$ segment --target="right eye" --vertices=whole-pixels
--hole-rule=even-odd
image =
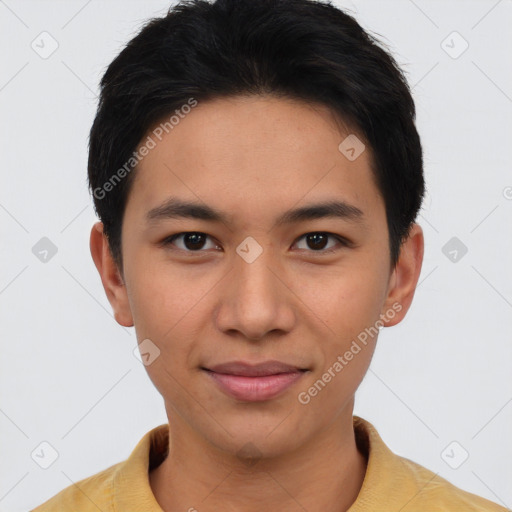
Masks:
[[[177,249],[187,252],[204,252],[201,250],[204,246],[206,241],[210,236],[201,232],[182,232],[167,237],[162,241],[161,245],[165,247],[176,245],[174,241],[180,240],[181,247]],[[218,248],[219,246],[214,243],[212,248]],[[171,247],[172,251],[173,247]]]

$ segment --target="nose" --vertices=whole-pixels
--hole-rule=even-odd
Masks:
[[[234,268],[225,284],[216,313],[216,324],[218,329],[227,334],[239,333],[251,341],[257,341],[268,337],[271,332],[276,331],[281,335],[292,330],[296,322],[296,309],[294,305],[294,295],[286,278],[267,250],[263,252],[255,261],[249,263],[237,255],[234,259]]]

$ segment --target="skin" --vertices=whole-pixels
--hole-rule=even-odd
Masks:
[[[264,510],[340,512],[348,509],[357,497],[365,475],[366,459],[356,446],[353,425],[354,395],[370,364],[378,336],[370,337],[365,347],[307,404],[299,403],[298,394],[309,389],[365,329],[383,317],[385,328],[401,322],[410,306],[421,270],[424,242],[422,228],[414,223],[395,268],[391,268],[385,207],[370,170],[371,154],[369,147],[354,161],[349,161],[337,148],[350,131],[324,106],[265,96],[218,99],[198,104],[139,164],[128,200],[122,230],[123,273],[114,265],[100,221],[91,228],[90,249],[118,324],[134,326],[139,343],[148,338],[160,349],[160,355],[145,369],[163,397],[170,426],[170,454],[148,477],[159,505],[166,511],[190,510],[250,512]],[[244,402],[225,395],[200,368],[238,359],[257,363],[271,358],[310,370],[277,398],[261,402]],[[333,217],[276,226],[275,219],[286,210],[329,199],[342,199],[364,211],[363,224]],[[228,223],[191,219],[166,219],[148,225],[144,215],[171,196],[199,202],[226,212]],[[254,238],[264,251],[253,263],[246,262],[235,250],[248,235]],[[331,238],[319,250],[303,236],[313,232],[329,232],[352,241],[350,248]],[[158,244],[171,235],[191,231],[207,233],[202,248],[181,238],[164,247]],[[239,453],[244,446],[259,458],[249,460]],[[393,304],[402,306],[389,318]]]

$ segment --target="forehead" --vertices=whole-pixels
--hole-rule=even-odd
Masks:
[[[234,210],[241,216],[247,214],[253,218],[286,210],[301,202],[316,202],[334,196],[368,213],[383,213],[384,207],[371,170],[371,152],[358,135],[351,131],[325,106],[281,98],[252,96],[226,98],[202,102],[173,120],[172,128],[162,129],[162,124],[154,126],[142,140],[153,139],[152,150],[138,163],[128,200],[127,211],[137,210],[143,216],[172,196],[202,201],[214,207]],[[348,146],[352,146],[360,154],[354,159]]]

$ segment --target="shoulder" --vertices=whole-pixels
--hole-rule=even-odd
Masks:
[[[112,465],[95,474],[70,485],[48,500],[31,511],[34,512],[52,512],[56,511],[91,512],[112,512],[116,510],[160,510],[151,489],[148,474],[149,468],[157,464],[165,456],[168,445],[168,424],[163,424],[147,432],[139,441],[127,459]]]
[[[31,511],[32,512],[61,512],[65,510],[72,510],[75,512],[98,512],[99,508],[103,512],[109,512],[113,510],[112,506],[113,484],[115,472],[122,463],[117,463],[104,470],[70,485]]]
[[[421,465],[406,458],[395,455],[398,459],[409,479],[412,492],[410,501],[404,508],[404,512],[415,510],[434,510],[437,512],[460,511],[469,512],[506,512],[508,509],[484,498],[464,490],[456,486],[437,474]]]
[[[381,511],[384,505],[385,510],[399,510],[403,512],[507,512],[506,508],[486,499],[459,488],[438,474],[411,460],[395,453],[386,445],[373,425],[365,419],[354,416],[354,429],[359,450],[367,457],[367,470],[359,495],[350,512]]]

